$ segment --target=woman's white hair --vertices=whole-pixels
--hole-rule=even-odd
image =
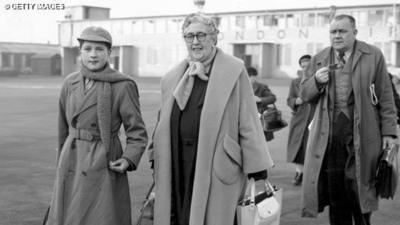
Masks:
[[[205,25],[210,28],[210,33],[209,33],[213,38],[215,41],[215,46],[217,43],[217,36],[219,32],[219,31],[214,20],[210,17],[205,15],[206,14],[198,13],[192,13],[185,17],[182,27],[182,33],[184,34],[186,28],[190,26],[193,23],[201,23]]]

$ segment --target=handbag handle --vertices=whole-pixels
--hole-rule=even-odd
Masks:
[[[274,103],[269,104],[267,105],[267,109],[263,111],[267,111],[268,108],[273,109],[277,109],[276,104]]]
[[[145,198],[148,199],[149,199],[149,198],[153,191],[155,184],[155,182],[153,181],[150,188],[149,189],[147,193]]]
[[[248,186],[246,192],[247,194],[250,188],[250,204],[251,206],[255,206],[255,182],[254,178],[251,178],[250,177]],[[275,190],[271,183],[267,180],[269,179],[265,179],[264,181],[265,187],[265,191],[268,192],[272,193],[272,196],[275,192]],[[244,204],[244,200],[242,204],[243,206]]]

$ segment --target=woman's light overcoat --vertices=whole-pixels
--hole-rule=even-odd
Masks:
[[[264,170],[272,166],[272,162],[257,113],[256,105],[254,104],[253,91],[246,72],[242,62],[236,58],[225,54],[219,48],[214,62],[208,85],[200,121],[199,136],[190,218],[190,225],[232,225],[233,223],[236,206],[246,180],[246,174]],[[163,78],[161,86],[162,92],[162,102],[160,118],[154,134],[154,156],[155,166],[154,170],[156,199],[155,204],[155,225],[170,225],[171,193],[171,171],[170,116],[174,99],[172,94],[187,66],[187,62],[183,61],[174,68]]]

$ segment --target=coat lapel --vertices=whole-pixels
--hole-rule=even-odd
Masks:
[[[71,118],[74,118],[87,109],[91,107],[97,103],[97,91],[96,93],[98,82],[94,83],[90,90],[89,89],[85,95],[83,80],[82,76],[77,76],[77,77],[72,83],[73,86],[76,86],[75,90],[75,94],[77,97],[77,105],[76,109],[73,113],[73,117]]]
[[[171,196],[164,193],[171,193],[171,177],[172,173],[171,168],[171,135],[170,118],[174,101],[173,92],[184,73],[187,66],[187,61],[183,61],[165,75],[161,83],[162,98],[160,119],[159,119],[153,139],[158,141],[154,142],[155,173],[155,179],[157,181],[155,188],[156,195],[158,196],[158,200],[155,205],[155,214],[160,215],[155,218],[154,224],[169,224],[170,216],[170,208]]]
[[[323,67],[328,66],[330,65],[331,51],[333,51],[333,49],[331,48],[326,48],[317,61],[317,70]],[[334,82],[334,72],[330,72],[329,74],[330,78],[328,83],[329,84],[325,86],[326,90],[331,102],[333,102],[334,94],[333,84]]]
[[[83,82],[79,82],[82,80],[82,76],[80,74],[76,76],[75,77],[70,83],[70,89],[73,95],[75,96],[74,101],[78,106],[81,105],[84,96],[83,93],[83,87],[82,89]]]
[[[369,48],[368,47],[364,42],[356,40],[355,45],[355,50],[353,58],[352,70],[353,72],[355,68],[360,59],[360,58],[363,53],[370,54]]]
[[[352,67],[351,71],[352,75],[351,77],[352,81],[352,86],[354,95],[355,99],[356,108],[358,112],[361,112],[361,98],[360,100],[361,92],[361,86],[362,82],[361,75],[362,77],[361,71],[357,70],[356,69],[357,64],[359,63],[360,59],[363,54],[370,54],[370,51],[368,47],[364,42],[360,41],[356,41],[355,44]]]
[[[191,209],[196,209],[196,212],[191,211],[190,220],[191,220],[190,224],[203,224],[208,198],[211,178],[212,160],[221,124],[224,111],[230,95],[236,83],[238,78],[242,71],[243,64],[239,62],[234,58],[228,56],[219,49],[216,56],[211,73],[206,93],[200,120],[199,137],[199,141],[197,153],[195,178],[194,179],[192,203]]]

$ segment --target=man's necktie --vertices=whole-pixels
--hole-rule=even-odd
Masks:
[[[338,54],[338,61],[341,68],[343,68],[343,66],[344,66],[346,62],[344,58],[345,53],[342,51],[341,50]]]
[[[88,90],[93,86],[94,82],[93,80],[85,78],[84,81],[85,86],[85,90]]]

